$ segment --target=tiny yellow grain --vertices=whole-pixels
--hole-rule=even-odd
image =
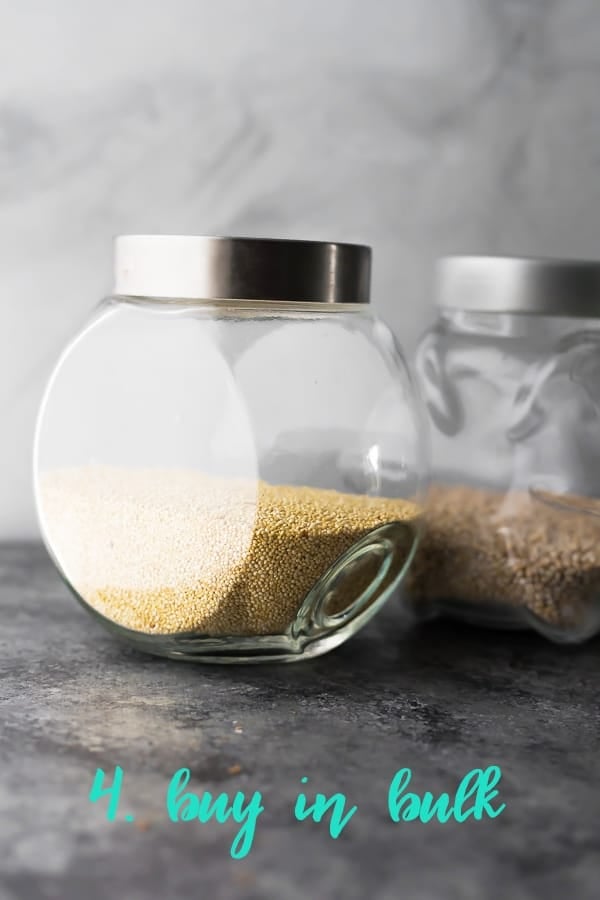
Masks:
[[[491,604],[525,607],[552,626],[569,628],[584,621],[591,607],[600,604],[600,501],[574,497],[553,498],[548,494],[544,503],[523,490],[505,493],[459,485],[455,486],[436,484],[430,490],[427,505],[425,534],[409,576],[410,589],[417,599],[485,606]],[[583,510],[595,510],[595,515],[584,514]]]
[[[47,540],[70,583],[89,605],[121,626],[151,635],[192,632],[215,636],[280,634],[290,626],[308,592],[334,561],[364,535],[385,522],[416,519],[420,511],[414,503],[399,499],[377,498],[301,486],[272,485],[262,481],[216,477],[189,470],[129,469],[104,466],[89,466],[47,471],[40,480],[41,513]],[[339,609],[352,598],[339,597]]]

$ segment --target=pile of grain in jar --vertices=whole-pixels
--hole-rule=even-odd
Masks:
[[[219,478],[187,470],[127,469],[100,465],[47,471],[40,477],[39,494],[42,524],[57,561],[72,586],[88,604],[109,619],[129,629],[158,634],[193,632],[212,636],[280,634],[292,623],[307,594],[332,563],[359,539],[386,522],[417,520],[419,508],[409,501],[361,496],[305,487],[271,485],[261,481]],[[337,607],[327,612],[342,610],[357,594],[336,598]]]
[[[496,604],[523,609],[553,629],[585,629],[588,619],[590,627],[600,619],[600,502],[581,497],[534,494],[524,491],[502,493],[470,487],[437,484],[431,487],[426,508],[426,529],[410,574],[410,589],[415,598],[439,603],[442,610],[446,601],[459,610],[461,604],[483,607]]]

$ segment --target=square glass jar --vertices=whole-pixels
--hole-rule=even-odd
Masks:
[[[505,257],[451,257],[440,262],[437,287],[438,319],[419,344],[416,367],[428,414],[431,438],[431,484],[426,507],[426,533],[410,576],[410,592],[416,610],[423,614],[447,614],[476,623],[508,627],[530,626],[557,642],[579,642],[596,633],[600,627],[600,303],[600,263]]]

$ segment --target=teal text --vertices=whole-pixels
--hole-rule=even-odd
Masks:
[[[499,792],[496,788],[501,778],[501,770],[499,766],[492,765],[484,769],[472,769],[461,780],[455,793],[452,798],[448,793],[441,793],[436,799],[431,792],[425,791],[422,796],[406,790],[412,778],[411,768],[403,768],[397,771],[391,783],[388,794],[388,806],[390,817],[394,822],[418,820],[425,823],[434,819],[445,824],[452,819],[461,823],[470,818],[480,820],[486,817],[493,819],[500,815],[505,808],[506,803],[494,804]]]
[[[200,796],[185,790],[191,776],[190,770],[182,767],[173,776],[167,789],[166,804],[168,814],[172,822],[183,822],[196,821],[207,823],[212,819],[222,824],[231,819],[237,824],[241,826],[232,843],[230,853],[232,858],[241,859],[247,856],[252,847],[258,818],[264,809],[260,792],[255,792],[248,803],[243,792],[237,792],[231,801],[226,793],[220,793],[213,799],[211,792],[205,791]]]

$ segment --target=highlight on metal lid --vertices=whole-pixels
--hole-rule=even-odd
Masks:
[[[115,238],[114,281],[114,294],[123,296],[210,300],[255,301],[285,301],[336,304],[342,303],[367,304],[370,298],[371,249],[367,246],[356,244],[313,241],[190,235],[123,235]]]
[[[437,304],[440,308],[476,312],[512,313],[584,318],[600,318],[600,261],[524,257],[474,256],[448,256],[439,260],[437,268]]]

